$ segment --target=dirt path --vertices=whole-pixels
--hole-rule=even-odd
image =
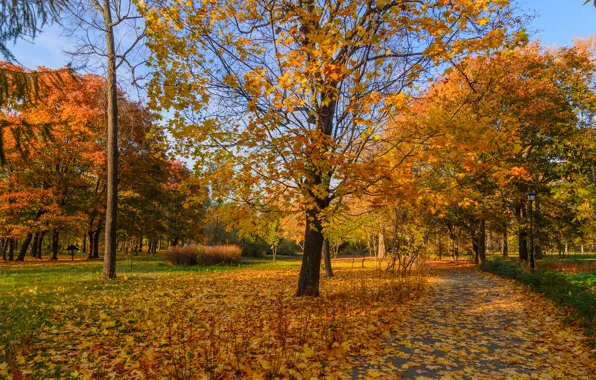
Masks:
[[[370,363],[366,371],[354,371],[354,378],[381,377],[423,379],[476,378],[596,379],[595,351],[591,355],[584,336],[576,329],[563,325],[560,313],[547,301],[510,281],[486,274],[475,268],[462,265],[441,264],[434,269],[433,289],[413,305],[410,313],[394,333],[394,338],[388,340],[380,349],[379,363]],[[385,369],[387,364],[394,367],[390,370]]]

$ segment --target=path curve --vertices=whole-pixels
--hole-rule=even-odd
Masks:
[[[471,265],[443,263],[433,268],[432,290],[413,304],[403,324],[395,330],[394,337],[385,343],[378,363],[369,363],[366,370],[353,373],[356,378],[379,376],[401,377],[411,379],[463,379],[527,378],[540,379],[596,379],[596,350],[591,352],[584,335],[578,330],[563,324],[561,313],[549,301],[510,280],[506,280],[480,271]],[[393,367],[390,371],[379,372],[388,364]]]

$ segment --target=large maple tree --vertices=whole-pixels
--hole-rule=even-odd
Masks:
[[[154,108],[171,111],[171,134],[193,154],[198,166],[226,161],[220,165],[237,184],[235,192],[265,192],[274,186],[282,189],[289,203],[299,201],[306,213],[304,253],[297,294],[318,296],[321,250],[324,238],[322,228],[330,205],[379,181],[391,167],[380,164],[374,151],[386,122],[406,101],[408,92],[434,67],[453,61],[456,57],[503,44],[509,34],[519,30],[507,1],[368,1],[224,1],[182,3],[178,1],[162,1],[156,6],[141,6],[146,17],[152,65],[156,70],[150,91]]]

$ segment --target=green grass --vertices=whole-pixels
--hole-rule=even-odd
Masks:
[[[593,293],[596,293],[596,272],[582,272],[584,273],[570,274],[564,274],[571,283],[583,288],[587,289]]]
[[[593,289],[596,282],[596,272],[587,272],[574,274],[561,271],[552,271],[538,265],[538,269],[531,271],[520,265],[516,259],[505,259],[497,257],[491,257],[481,268],[486,271],[508,278],[513,279],[523,284],[530,286],[532,290],[542,294],[551,300],[558,306],[569,312],[572,321],[583,327],[587,335],[591,337],[592,343],[596,343],[596,294]]]
[[[125,299],[131,294],[141,291],[146,292],[158,284],[191,280],[197,276],[207,276],[215,272],[232,271],[247,269],[264,269],[299,268],[301,257],[279,258],[275,264],[270,258],[256,259],[243,259],[240,264],[232,266],[197,266],[193,267],[173,266],[167,263],[160,254],[153,256],[141,254],[133,259],[132,265],[123,255],[118,255],[117,270],[117,280],[106,280],[102,278],[103,261],[99,260],[80,260],[70,261],[70,257],[62,256],[58,262],[46,261],[0,262],[0,345],[9,349],[5,353],[0,347],[0,363],[10,355],[14,355],[10,348],[16,342],[26,342],[31,339],[34,332],[46,323],[60,328],[62,321],[56,320],[55,307],[66,304],[76,305],[79,310],[87,307],[90,299]]]

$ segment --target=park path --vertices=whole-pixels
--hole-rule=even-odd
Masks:
[[[470,265],[442,263],[433,267],[432,289],[409,308],[403,323],[395,329],[393,338],[386,341],[381,348],[377,362],[368,363],[365,370],[356,370],[353,374],[355,378],[372,378],[447,379],[451,378],[488,379],[502,378],[515,379],[533,378],[540,379],[596,379],[596,351],[591,352],[584,335],[578,330],[563,324],[561,313],[548,300],[511,281],[487,274]]]

